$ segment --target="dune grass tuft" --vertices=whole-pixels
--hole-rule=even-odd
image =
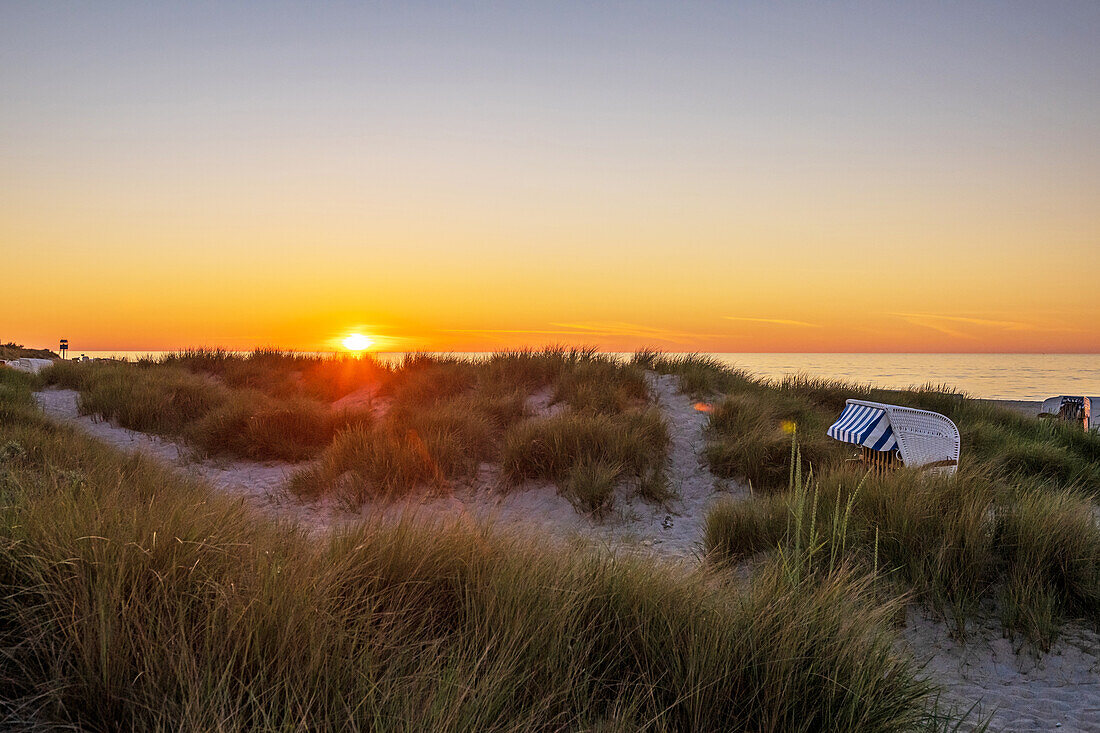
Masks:
[[[299,461],[312,457],[331,441],[338,430],[352,423],[369,420],[366,414],[347,413],[337,416],[319,402],[302,398],[275,400],[253,390],[234,390],[226,400],[186,427],[182,434],[185,440],[207,455],[227,454],[255,460],[275,459]]]
[[[603,459],[583,459],[571,467],[565,477],[563,484],[563,493],[586,511],[599,518],[612,509],[615,485],[622,473],[622,467]]]
[[[746,481],[755,491],[772,492],[786,488],[790,471],[791,433],[798,432],[804,462],[820,472],[840,465],[851,452],[850,448],[828,438],[824,432],[830,422],[823,410],[802,404],[786,395],[770,395],[761,390],[731,394],[718,403],[710,415],[707,428],[708,441],[704,449],[704,455],[712,471],[718,476]]]
[[[665,354],[656,350],[639,350],[632,356],[631,363],[636,366],[662,374],[674,374],[679,377],[684,393],[700,399],[707,399],[734,391],[740,387],[753,383],[753,377],[746,372],[725,365],[713,356],[702,354]]]
[[[473,476],[481,462],[494,454],[500,430],[490,414],[473,409],[468,401],[460,399],[432,407],[424,407],[410,414],[392,415],[375,425],[364,425],[338,433],[316,463],[301,469],[292,476],[290,486],[292,492],[303,498],[313,498],[333,493],[346,503],[357,504],[376,498],[392,498],[422,487],[440,488],[449,480]]]
[[[614,470],[614,481],[621,479],[631,484],[639,495],[654,501],[663,501],[671,497],[667,486],[666,467],[670,442],[667,427],[656,407],[640,411],[631,411],[617,415],[583,412],[565,412],[554,416],[532,419],[518,424],[504,436],[501,462],[503,474],[512,484],[531,479],[544,479],[558,482],[569,498],[587,507],[589,501],[573,492],[575,488],[584,486],[586,482],[577,483],[579,477],[599,466],[598,473],[605,478]]]
[[[993,543],[1005,580],[1001,587],[1000,604],[1002,619],[1006,628],[1021,631],[1047,648],[1056,635],[1065,618],[1083,618],[1093,623],[1100,622],[1100,531],[1097,527],[1094,506],[1087,498],[1066,489],[1053,491],[1030,487],[1021,489],[999,510],[992,532]]]

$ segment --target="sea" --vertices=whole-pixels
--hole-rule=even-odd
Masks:
[[[789,374],[801,374],[838,379],[890,388],[903,388],[927,384],[948,385],[972,397],[1003,400],[1036,401],[1059,395],[1100,395],[1100,354],[1000,354],[848,353],[714,353],[710,355],[722,362],[768,378],[780,378]],[[70,351],[68,357],[115,358],[135,359],[147,356],[157,358],[169,353],[156,351]],[[405,355],[400,353],[378,353],[376,357],[385,361],[398,361]],[[470,358],[486,354],[460,354]]]

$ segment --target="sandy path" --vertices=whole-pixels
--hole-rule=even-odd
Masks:
[[[679,378],[674,375],[660,375],[649,373],[651,389],[668,425],[672,444],[670,454],[669,479],[680,498],[672,504],[671,529],[659,534],[658,527],[650,526],[649,531],[654,538],[654,546],[676,555],[700,554],[706,513],[712,503],[721,497],[732,493],[747,496],[747,490],[735,483],[718,479],[710,471],[702,457],[705,440],[704,432],[708,416],[694,407],[695,402],[681,392]]]
[[[308,506],[287,501],[282,489],[296,465],[277,461],[265,462],[219,459],[193,460],[187,448],[180,443],[120,427],[103,420],[78,414],[78,394],[76,390],[48,389],[34,394],[35,399],[44,413],[56,419],[76,425],[95,438],[128,452],[139,452],[159,459],[190,475],[200,477],[222,492],[239,497],[269,515],[290,515],[313,527],[331,519],[332,509],[321,504]]]

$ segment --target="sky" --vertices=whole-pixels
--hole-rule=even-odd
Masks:
[[[781,352],[1100,352],[1100,2],[654,3],[49,3],[0,1],[0,340],[48,347],[67,337],[75,350],[158,350],[194,346],[336,349],[348,333],[368,334],[377,350],[479,351],[554,343],[593,345],[616,351],[648,346],[672,351]]]

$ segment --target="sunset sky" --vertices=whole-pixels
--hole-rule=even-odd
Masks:
[[[55,347],[66,336],[77,350],[276,345],[309,350],[334,349],[349,332],[368,334],[379,350],[481,350],[551,343],[590,344],[614,350],[653,346],[674,351],[1100,351],[1100,1],[1077,2],[857,3],[210,3],[0,3],[0,340]]]

